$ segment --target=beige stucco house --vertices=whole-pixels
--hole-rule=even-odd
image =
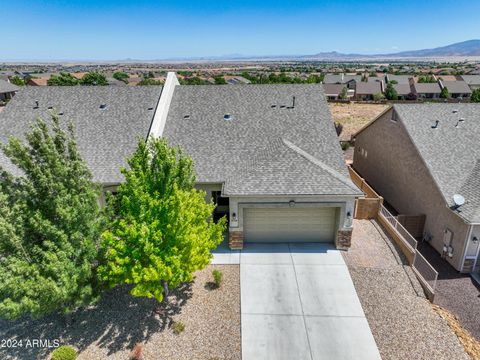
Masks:
[[[400,214],[413,215],[426,214],[423,241],[427,241],[456,269],[462,272],[479,271],[480,231],[480,142],[480,105],[472,104],[404,104],[392,106],[354,135],[355,147],[353,167]]]

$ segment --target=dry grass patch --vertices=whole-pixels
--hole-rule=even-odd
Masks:
[[[456,316],[451,313],[447,310],[437,305],[433,304],[432,307],[442,318],[446,320],[449,326],[455,333],[459,339],[460,342],[463,346],[468,355],[473,359],[480,359],[480,343],[466,330],[462,327]]]
[[[382,104],[345,103],[329,103],[330,110],[332,114],[334,121],[343,124],[343,130],[340,139],[346,141],[350,140],[351,135],[362,128],[366,124],[377,116],[388,107],[388,105]]]

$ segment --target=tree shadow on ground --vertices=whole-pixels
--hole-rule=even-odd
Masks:
[[[125,286],[120,287],[107,291],[97,305],[78,310],[72,314],[72,323],[66,326],[65,317],[61,314],[53,314],[38,320],[24,318],[13,322],[0,320],[0,338],[23,340],[24,347],[0,349],[0,359],[30,359],[41,358],[47,355],[53,349],[37,348],[25,348],[26,339],[54,340],[59,339],[61,344],[69,344],[82,351],[95,342],[99,348],[108,348],[109,355],[121,350],[133,348],[136,343],[146,341],[155,333],[163,331],[171,325],[173,316],[181,313],[182,308],[192,296],[192,283],[181,284],[181,285],[170,293],[167,304],[163,307],[154,299],[150,299],[134,297],[129,293],[130,288]]]

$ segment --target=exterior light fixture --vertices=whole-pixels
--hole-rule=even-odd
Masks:
[[[347,218],[350,219],[351,217],[351,213],[349,210],[347,213]]]
[[[477,244],[479,240],[477,236],[473,236],[472,241],[474,244]]]
[[[453,248],[450,244],[450,246],[448,246],[448,257],[450,258],[454,257],[453,256],[454,249]]]
[[[238,219],[237,220],[237,215],[234,211],[234,213],[232,213],[232,219],[233,221],[237,221]]]
[[[289,202],[289,206],[292,207],[296,206],[295,205],[295,201],[294,200],[290,200]]]

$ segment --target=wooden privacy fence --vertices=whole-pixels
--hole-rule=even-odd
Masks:
[[[415,232],[420,232],[421,237],[420,226],[423,232],[423,225],[425,221],[425,216],[402,216],[394,217],[383,205],[383,198],[377,194],[353,168],[349,167],[350,176],[353,182],[366,194],[365,198],[356,199],[355,214],[355,219],[377,219],[383,226],[399,247],[407,259],[424,290],[429,300],[433,302],[435,291],[436,282],[438,277],[438,273],[417,249],[417,241],[413,235],[409,232],[403,224],[405,224]]]
[[[356,200],[354,215],[354,219],[375,219],[380,209],[380,207],[383,203],[383,198],[374,191],[363,178],[361,178],[359,174],[349,166],[348,169],[349,169],[350,177],[357,187],[365,193],[365,198],[360,198]]]

